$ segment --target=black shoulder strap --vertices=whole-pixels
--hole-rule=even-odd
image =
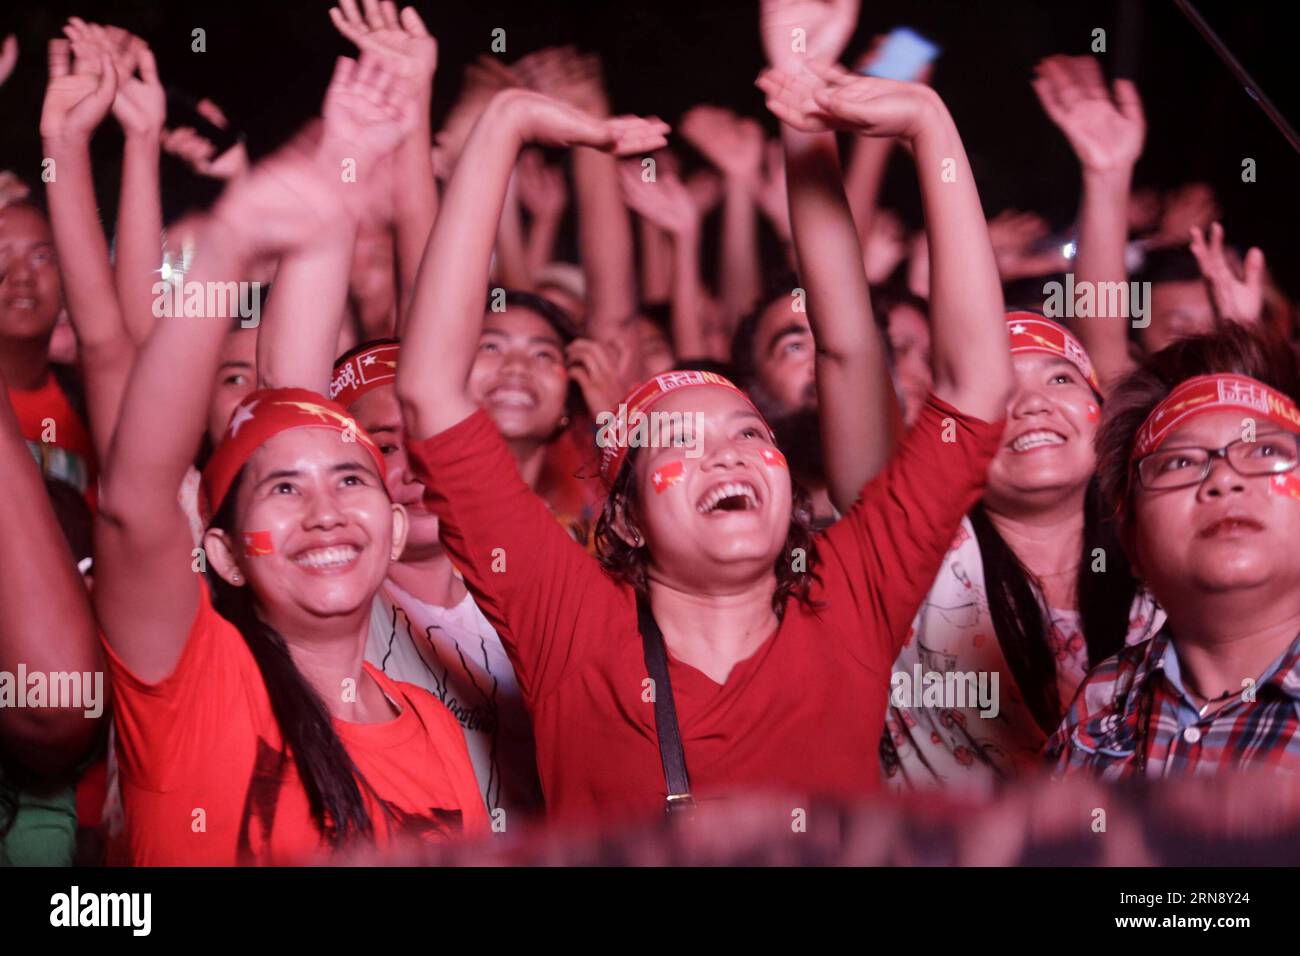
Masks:
[[[691,809],[694,803],[691,793],[669,674],[666,649],[661,632],[654,618],[648,602],[643,596],[638,596],[638,622],[643,644],[643,653],[648,672],[654,683],[654,706],[656,730],[667,789],[666,810],[668,814]]]

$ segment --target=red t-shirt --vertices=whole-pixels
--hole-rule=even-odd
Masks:
[[[744,790],[845,798],[879,790],[878,752],[893,662],[963,516],[978,499],[1003,426],[972,418],[933,397],[893,458],[843,519],[818,536],[820,586],[814,586],[815,612],[791,600],[777,631],[750,657],[735,666],[722,686],[669,654],[670,674],[692,790],[698,799]],[[440,519],[442,540],[482,609],[495,626],[511,658],[534,723],[539,771],[550,814],[569,823],[662,813],[666,791],[651,702],[643,699],[644,664],[633,590],[613,579],[557,525],[542,502],[524,485],[502,438],[481,410],[454,427],[409,448],[432,507]]]
[[[43,475],[64,481],[81,491],[91,508],[95,507],[97,487],[97,464],[92,441],[86,425],[75,410],[52,373],[47,372],[44,382],[38,388],[30,390],[8,388],[7,393],[24,438],[39,456]],[[46,425],[52,425],[52,436]]]
[[[260,671],[239,631],[212,608],[205,588],[181,659],[170,676],[152,686],[138,679],[105,643],[113,685],[118,757],[130,861],[136,865],[209,865],[288,864],[315,859],[326,846],[315,824],[291,755],[286,755]],[[361,774],[395,817],[395,826],[363,787],[379,847],[395,836],[434,842],[487,831],[487,817],[460,726],[443,705],[423,689],[390,679],[367,663],[365,669],[402,711],[396,718],[380,724],[357,724],[334,719],[334,726]]]

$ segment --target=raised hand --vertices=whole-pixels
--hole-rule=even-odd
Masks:
[[[1145,136],[1145,120],[1140,98],[1135,85],[1129,80],[1119,79],[1113,83],[1113,93],[1107,89],[1099,62],[1091,56],[1071,57],[1058,54],[1040,61],[1032,86],[1046,113],[1066,136],[1085,170],[1106,171],[1131,168],[1140,156]]]
[[[988,233],[1000,275],[1004,281],[1049,274],[1063,270],[1069,261],[1059,249],[1035,251],[1033,246],[1049,233],[1049,224],[1035,213],[1005,210],[988,222]]]
[[[449,178],[465,142],[477,119],[495,95],[503,90],[520,85],[520,81],[511,70],[494,57],[484,54],[466,67],[460,94],[435,138],[433,161],[435,173],[441,180]]]
[[[49,41],[48,52],[49,76],[40,122],[40,133],[45,140],[73,143],[87,142],[112,105],[117,88],[116,70],[108,53],[93,45],[81,45],[74,57],[72,44],[66,38]]]
[[[155,60],[147,44],[141,39],[119,27],[87,23],[79,18],[71,17],[63,29],[73,46],[74,53],[81,54],[96,50],[111,57],[117,75],[118,85],[112,108],[115,116],[127,136],[159,137],[166,117],[166,96],[159,79]]]
[[[616,347],[612,344],[579,337],[566,347],[566,363],[571,379],[579,385],[588,409],[594,417],[603,411],[612,411],[617,408],[618,402],[635,383],[624,382],[618,373],[620,358]]]
[[[756,83],[767,96],[767,107],[784,122],[804,132],[822,132],[832,129],[846,130],[869,136],[897,138],[906,141],[914,139],[926,122],[943,108],[933,90],[924,84],[855,75],[836,65],[812,61],[800,76],[773,70],[765,71]]]
[[[530,149],[522,152],[517,163],[514,182],[523,207],[536,219],[555,219],[563,215],[568,203],[568,188],[562,168],[548,165],[540,151]]]
[[[497,98],[511,115],[524,142],[560,147],[583,146],[622,156],[649,152],[665,146],[669,126],[656,117],[619,116],[607,118],[597,117],[551,97],[523,90],[500,93]]]
[[[660,166],[657,170],[655,180],[648,182],[643,179],[641,164],[633,159],[620,164],[620,179],[624,196],[630,208],[664,231],[676,236],[698,229],[700,220],[700,212],[688,189],[674,173]]]
[[[787,185],[785,171],[784,151],[780,139],[773,139],[766,144],[763,173],[755,193],[755,202],[781,238],[787,241],[791,238]]]
[[[1265,258],[1259,247],[1250,247],[1239,272],[1223,243],[1224,231],[1220,223],[1214,222],[1210,227],[1208,244],[1200,228],[1192,226],[1190,248],[1208,285],[1212,303],[1220,318],[1244,324],[1252,324],[1261,320],[1265,272]]]
[[[808,59],[835,61],[842,55],[856,27],[860,0],[760,0],[760,25],[764,49],[772,67],[796,74]]]
[[[16,35],[11,34],[6,36],[0,46],[0,87],[4,84],[16,66],[19,50]]]
[[[161,140],[162,150],[184,161],[198,174],[220,180],[230,180],[246,171],[249,163],[246,147],[241,140],[219,155],[215,155],[216,146],[189,126],[164,131]],[[214,101],[205,98],[198,102],[196,109],[200,114],[221,129],[227,128],[230,122]]]
[[[363,10],[359,10],[356,0],[340,0],[340,6],[329,9],[330,17],[338,31],[355,44],[359,50],[392,59],[400,84],[409,95],[431,96],[433,78],[437,64],[437,41],[430,34],[415,9],[411,7],[403,8],[399,14],[396,4],[388,0],[362,0]]]
[[[691,109],[682,118],[679,131],[698,151],[729,179],[755,181],[759,176],[763,158],[763,131],[756,121],[739,117],[729,110],[715,106],[701,105]]]
[[[323,129],[321,151],[341,163],[349,159],[372,161],[392,151],[411,130],[416,122],[415,103],[402,92],[393,63],[387,58],[363,52],[359,61],[339,58],[322,107]]]

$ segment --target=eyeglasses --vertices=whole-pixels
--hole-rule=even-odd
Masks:
[[[1218,449],[1189,446],[1165,448],[1139,459],[1136,466],[1141,485],[1148,490],[1166,490],[1193,486],[1202,482],[1209,473],[1213,460],[1223,457],[1238,474],[1249,477],[1281,474],[1295,469],[1300,461],[1300,436],[1288,433],[1260,437],[1253,441],[1240,439]]]

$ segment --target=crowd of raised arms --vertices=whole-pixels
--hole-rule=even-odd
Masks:
[[[0,723],[0,863],[256,864],[313,862],[359,848],[381,860],[404,845],[482,839],[519,827],[639,826],[760,793],[788,808],[922,790],[988,800],[1028,776],[1114,781],[1256,772],[1300,776],[1300,398],[1289,306],[1255,247],[1242,256],[1227,244],[1209,188],[1133,189],[1146,126],[1139,90],[1092,56],[1051,56],[1036,66],[1032,91],[1077,157],[1082,189],[1072,258],[1032,211],[986,217],[958,127],[930,84],[868,76],[879,43],[846,68],[859,0],[763,0],[755,6],[768,65],[756,79],[780,135],[716,105],[690,108],[673,130],[658,118],[612,114],[598,58],[570,47],[474,60],[442,128],[431,125],[439,46],[415,11],[377,0],[342,0],[327,13],[356,56],[338,60],[315,120],[256,163],[240,144],[221,151],[196,128],[167,128],[167,99],[150,46],[124,29],[71,19],[50,42],[40,133],[48,174],[0,173]],[[118,216],[110,239],[99,216],[89,142],[110,121],[124,133]],[[159,168],[165,152],[222,185],[217,200],[164,224]],[[913,165],[925,226],[913,237],[880,195],[887,162]],[[1056,320],[1043,281],[1068,272],[1072,288],[1098,290],[1094,317]],[[1130,283],[1151,283],[1143,321],[1128,311]],[[673,149],[683,142],[708,164],[687,176]],[[12,38],[0,50],[0,82],[19,53]],[[571,218],[576,262],[557,260]],[[227,119],[207,100],[198,109],[218,129]],[[784,262],[759,255],[773,233]]]

